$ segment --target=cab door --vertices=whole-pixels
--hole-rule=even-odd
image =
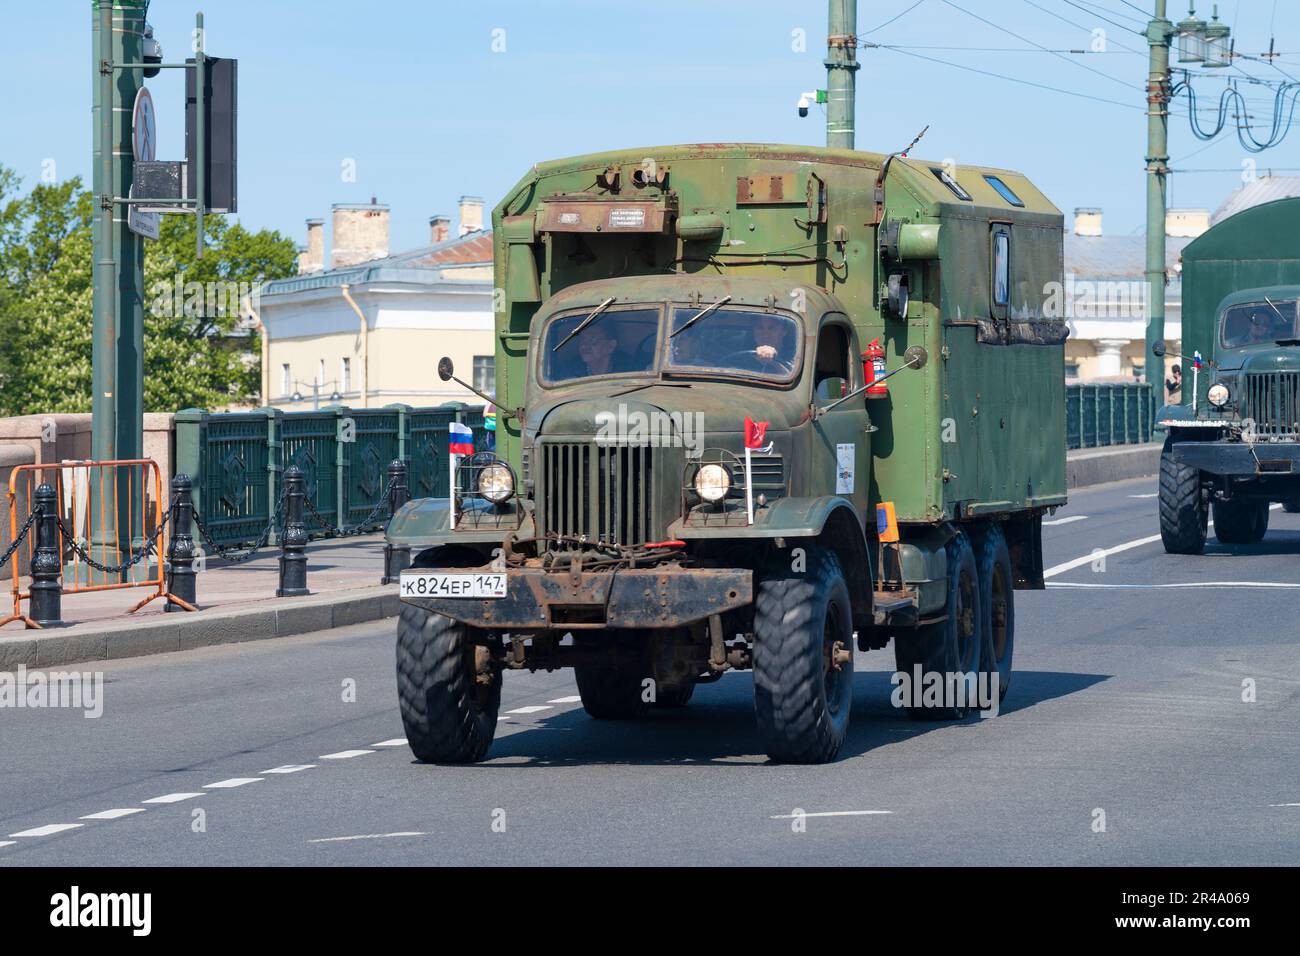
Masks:
[[[817,340],[812,381],[812,405],[814,409],[812,461],[812,494],[835,494],[850,501],[865,524],[870,497],[870,424],[867,416],[865,395],[861,393],[840,401],[862,386],[863,380],[856,335],[846,316],[832,312],[823,318]]]

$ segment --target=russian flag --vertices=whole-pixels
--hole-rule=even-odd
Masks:
[[[1203,368],[1203,359],[1201,353],[1198,351],[1194,351],[1193,360],[1193,364],[1194,368],[1199,369]]]
[[[449,423],[449,455],[474,455],[473,437],[471,429],[462,423],[453,421]]]

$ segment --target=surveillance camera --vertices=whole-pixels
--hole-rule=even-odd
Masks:
[[[803,94],[799,99],[797,104],[798,114],[801,117],[807,117],[809,110],[809,103],[807,95]]]
[[[146,23],[142,44],[142,62],[152,64],[161,64],[163,60],[163,51],[160,43],[155,39],[152,25]],[[155,67],[142,70],[145,77],[149,78],[156,77],[160,72],[160,68]]]

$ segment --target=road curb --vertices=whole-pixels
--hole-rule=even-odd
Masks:
[[[19,666],[47,668],[94,661],[123,659],[219,645],[302,635],[397,616],[400,606],[396,586],[380,586],[343,592],[278,599],[240,608],[201,610],[197,613],[171,614],[135,620],[126,618],[108,623],[98,622],[0,637],[0,671],[10,671]]]
[[[1161,446],[1160,442],[1136,445],[1075,450],[1067,453],[1067,488],[1071,489],[1158,474]]]

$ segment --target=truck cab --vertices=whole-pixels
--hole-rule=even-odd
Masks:
[[[1211,510],[1217,539],[1224,544],[1251,544],[1260,541],[1267,532],[1270,504],[1280,502],[1288,512],[1300,510],[1300,332],[1297,315],[1300,286],[1277,286],[1240,290],[1226,297],[1216,309],[1214,350],[1202,373],[1211,379],[1203,402],[1192,387],[1190,403],[1161,408],[1157,424],[1167,432],[1162,456],[1159,498],[1162,541],[1168,553],[1201,554],[1205,547]]]

